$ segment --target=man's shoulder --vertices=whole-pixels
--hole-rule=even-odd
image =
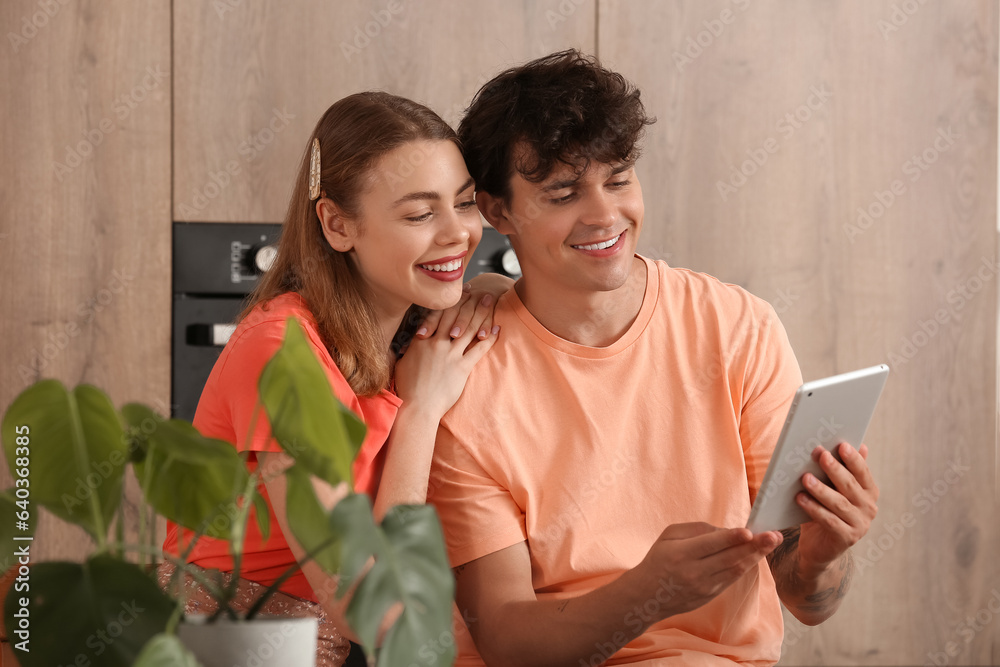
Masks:
[[[500,404],[515,404],[527,392],[530,385],[530,370],[539,351],[539,343],[517,311],[523,307],[512,291],[500,297],[494,312],[493,322],[500,327],[497,341],[476,364],[470,373],[460,398],[442,421],[442,425],[454,425],[479,419],[498,408]]]
[[[661,260],[651,260],[652,265],[656,268],[659,279],[659,300],[675,305],[687,303],[700,309],[711,308],[738,316],[751,312],[761,315],[771,310],[770,303],[737,284],[726,282],[710,274],[683,267],[674,267]]]

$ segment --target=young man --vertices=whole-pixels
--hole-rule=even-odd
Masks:
[[[799,501],[813,519],[799,529],[753,535],[743,528],[801,374],[773,308],[734,285],[634,255],[645,209],[635,169],[640,135],[649,120],[633,85],[574,50],[552,55],[500,74],[479,91],[459,129],[481,213],[512,242],[524,276],[500,301],[494,317],[504,333],[473,373],[460,400],[440,424],[429,495],[440,513],[457,582],[457,602],[481,657],[468,645],[462,647],[457,665],[773,664],[779,657],[783,629],[779,598],[801,622],[816,624],[833,614],[848,587],[853,566],[848,549],[865,534],[876,511],[877,488],[862,455],[842,444],[843,465],[828,453],[819,458],[835,489],[806,475]]]

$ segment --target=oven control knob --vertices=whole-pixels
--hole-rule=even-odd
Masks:
[[[259,273],[266,273],[272,266],[277,256],[277,247],[274,245],[264,245],[262,246],[256,246],[250,250],[252,261],[252,267]]]
[[[500,251],[495,255],[493,263],[496,268],[502,273],[511,277],[521,277],[521,269],[516,254],[512,248],[507,248]]]

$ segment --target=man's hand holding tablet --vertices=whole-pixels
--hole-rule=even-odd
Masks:
[[[830,516],[810,510],[816,500],[825,508],[825,501],[834,504],[829,510],[834,511],[843,504],[819,487],[824,485],[828,491],[838,490],[845,498],[852,499],[871,477],[864,458],[858,451],[888,374],[888,366],[882,365],[807,383],[797,390],[746,525],[753,532],[786,529],[811,520],[822,521]],[[832,469],[837,476],[829,476]]]
[[[879,491],[866,461],[869,449],[861,442],[887,377],[889,367],[882,365],[804,384],[796,394],[746,526],[755,533],[781,529],[784,539],[767,557],[783,604],[803,623],[817,624],[833,613],[849,586],[853,564],[848,550],[866,534],[876,514]]]

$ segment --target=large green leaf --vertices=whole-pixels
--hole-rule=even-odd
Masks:
[[[42,380],[22,392],[11,405],[4,417],[2,425],[2,440],[7,461],[16,480],[25,471],[30,482],[31,502],[41,504],[61,518],[82,527],[101,544],[120,502],[124,467],[127,461],[127,448],[120,419],[108,397],[96,387],[81,385],[69,393],[58,380]],[[28,442],[28,457],[17,448]]]
[[[184,645],[176,635],[166,634],[159,634],[147,643],[132,667],[202,667],[201,663],[186,649]]]
[[[5,572],[18,562],[19,557],[25,548],[30,547],[31,540],[19,539],[33,536],[37,525],[37,511],[32,510],[30,506],[30,497],[18,499],[15,494],[15,489],[9,489],[0,493],[0,572]]]
[[[364,439],[365,427],[361,420],[337,400],[324,371],[312,350],[300,325],[295,318],[288,318],[283,345],[265,367],[259,379],[259,393],[269,419],[272,433],[283,449],[311,473],[333,485],[345,480],[353,486],[351,464]]]
[[[286,470],[286,512],[290,529],[294,537],[307,553],[313,554],[313,558],[327,573],[336,574],[340,567],[340,548],[338,534],[331,524],[328,513],[320,503],[317,497],[308,471],[298,463]],[[326,542],[329,546],[323,547]]]
[[[164,631],[175,605],[138,566],[104,555],[98,555],[81,564],[64,562],[43,562],[31,567],[29,592],[23,594],[12,589],[4,604],[4,617],[16,656],[22,667],[52,667],[56,665],[90,664],[106,667],[130,667],[148,640]],[[16,634],[22,595],[27,597],[29,651],[17,650],[17,645],[23,638]]]
[[[405,667],[411,664],[415,655],[434,656],[432,661],[421,664],[451,665],[454,658],[454,643],[440,641],[451,632],[451,613],[454,596],[454,582],[446,555],[441,527],[434,509],[429,506],[398,506],[390,509],[380,527],[374,525],[366,496],[353,496],[338,504],[333,513],[347,537],[343,544],[343,583],[352,579],[372,555],[375,563],[361,580],[354,592],[347,610],[347,619],[369,653],[373,654],[376,636],[385,613],[396,602],[403,602],[403,612],[387,633],[377,654],[379,667]],[[354,498],[366,498],[363,504]]]
[[[334,532],[344,536],[340,557],[341,561],[339,571],[340,576],[337,596],[342,597],[355,582],[373,555],[380,552],[382,537],[374,521],[371,500],[366,494],[354,494],[343,499],[334,507],[330,515],[330,522]],[[366,637],[358,636],[366,646],[370,646],[376,636],[373,632],[370,641],[366,643]],[[355,627],[356,632],[362,632]]]
[[[128,404],[121,409],[130,430],[130,434],[146,454],[135,463],[136,474],[147,500],[159,514],[189,529],[200,530],[209,536],[229,540],[233,533],[234,521],[239,511],[240,496],[248,485],[249,475],[245,464],[231,443],[202,436],[190,423],[179,420],[165,420],[144,404]]]

